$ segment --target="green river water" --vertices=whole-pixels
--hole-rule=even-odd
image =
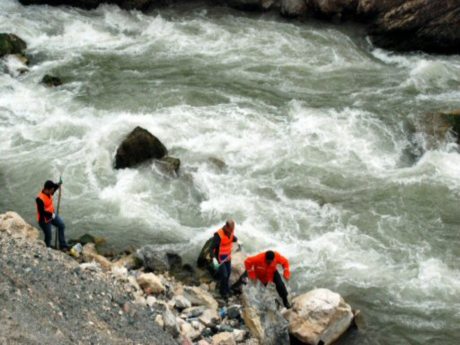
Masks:
[[[374,48],[361,27],[350,25],[336,26],[314,21],[303,22],[286,21],[272,14],[249,14],[219,7],[183,6],[146,13],[123,11],[110,5],[91,11],[66,8],[24,7],[14,0],[0,1],[0,32],[14,32],[26,41],[32,61],[29,72],[21,76],[0,75],[0,211],[14,210],[34,224],[34,199],[45,179],[63,177],[64,184],[61,214],[66,221],[68,238],[88,232],[108,238],[108,246],[120,249],[131,245],[156,244],[177,250],[193,261],[205,240],[230,216],[237,221],[236,233],[250,254],[270,248],[287,255],[293,267],[292,293],[301,293],[315,287],[325,287],[340,293],[354,308],[362,310],[366,327],[347,335],[340,344],[417,344],[454,345],[460,341],[460,154],[453,138],[431,149],[424,135],[410,130],[425,113],[460,108],[460,56],[432,56],[422,53],[398,54]],[[137,125],[155,134],[182,163],[180,176],[174,179],[161,174],[152,163],[135,169],[113,170],[113,158],[120,141]],[[38,84],[45,73],[60,75],[66,84],[58,88],[47,88]],[[225,162],[226,168],[216,167],[215,158]]]

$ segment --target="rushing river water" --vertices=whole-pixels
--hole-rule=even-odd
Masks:
[[[202,244],[229,216],[237,221],[236,233],[249,253],[272,248],[288,256],[293,266],[292,292],[299,293],[314,287],[327,287],[342,294],[353,307],[362,310],[366,328],[345,337],[343,344],[421,344],[452,345],[460,342],[460,156],[453,141],[427,151],[422,137],[407,131],[423,113],[460,107],[460,57],[393,53],[373,48],[359,27],[330,25],[317,22],[296,23],[268,14],[247,14],[223,8],[187,7],[159,10],[151,13],[127,12],[109,5],[90,12],[71,8],[23,7],[13,0],[1,0],[0,5],[0,32],[13,32],[27,41],[32,62],[29,73],[15,77],[0,73],[0,211],[14,210],[34,223],[34,198],[45,179],[63,177],[64,185],[61,214],[66,221],[68,238],[88,232],[106,237],[114,247],[152,243],[167,245],[181,251],[187,258],[195,258]],[[177,180],[163,176],[153,165],[117,171],[113,169],[113,156],[120,141],[137,125],[152,131],[182,163],[181,174]],[[38,83],[45,73],[60,75],[66,84],[58,88],[46,88]],[[225,161],[225,169],[215,164],[215,158]]]

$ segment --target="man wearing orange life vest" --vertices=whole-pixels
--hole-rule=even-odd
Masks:
[[[59,238],[59,246],[62,250],[66,250],[68,246],[66,242],[64,233],[65,225],[61,217],[55,214],[55,210],[53,202],[53,195],[57,189],[59,189],[61,185],[49,180],[45,182],[42,192],[41,190],[36,199],[37,215],[37,220],[41,229],[43,230],[45,243],[47,247],[51,247],[52,231],[51,225],[53,225],[58,228]]]
[[[260,280],[265,285],[272,282],[275,283],[276,289],[279,295],[282,299],[283,303],[286,308],[291,308],[287,298],[288,294],[286,287],[277,269],[278,264],[282,266],[284,270],[284,279],[289,280],[291,275],[289,265],[288,259],[276,252],[270,250],[247,258],[244,263],[249,278],[253,280]]]
[[[219,290],[221,295],[224,299],[228,298],[230,290],[229,285],[229,280],[231,272],[231,254],[234,242],[237,242],[237,238],[234,235],[235,222],[232,220],[227,220],[224,226],[215,233],[213,239],[210,249],[210,255],[216,269],[220,284],[219,285]]]

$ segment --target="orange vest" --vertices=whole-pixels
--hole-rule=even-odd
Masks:
[[[231,256],[232,249],[234,237],[233,233],[233,231],[229,238],[225,233],[223,229],[218,229],[217,233],[220,238],[219,256],[225,255],[230,256]]]
[[[290,272],[289,263],[287,259],[277,252],[275,252],[275,256],[273,261],[268,265],[265,259],[265,252],[249,257],[245,261],[245,267],[248,273],[250,279],[259,279],[263,284],[267,284],[269,282],[273,282],[274,275],[277,270],[277,265],[282,265],[284,271],[285,277],[290,278]]]
[[[43,191],[39,193],[37,197],[43,201],[44,205],[44,210],[47,212],[54,213],[55,211],[53,203],[53,199],[52,196],[49,196],[44,193],[43,192]],[[40,221],[40,215],[38,211],[38,204],[37,206],[37,221]],[[53,219],[50,218],[46,218],[45,216],[45,222],[48,223]]]

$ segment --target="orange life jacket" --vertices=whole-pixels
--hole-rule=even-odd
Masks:
[[[44,205],[44,210],[47,212],[54,213],[55,211],[54,207],[53,200],[52,196],[49,196],[42,191],[42,192],[39,193],[37,197],[38,198],[43,201]],[[48,223],[53,219],[51,217],[47,219],[46,215],[44,220],[47,224]],[[40,221],[40,215],[38,211],[38,204],[37,206],[37,221]]]
[[[245,260],[245,267],[248,273],[249,278],[254,279],[260,280],[263,284],[267,284],[269,282],[273,282],[274,275],[277,270],[277,265],[282,265],[284,272],[285,277],[288,278],[290,277],[290,272],[289,263],[287,259],[277,252],[275,252],[275,256],[273,261],[268,265],[265,258],[265,252],[264,252],[257,255],[249,257]]]
[[[223,229],[218,229],[217,233],[220,238],[219,256],[224,256],[222,255],[231,256],[231,255],[232,250],[234,237],[233,231],[229,238],[227,235],[224,231]]]

